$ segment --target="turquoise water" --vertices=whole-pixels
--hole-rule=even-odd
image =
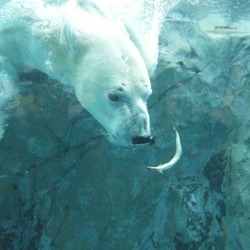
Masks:
[[[248,250],[250,226],[249,220],[250,114],[250,22],[249,17],[250,1],[200,1],[196,0],[184,1],[98,1],[95,14],[108,17],[112,20],[120,19],[125,23],[131,39],[141,54],[149,72],[153,92],[147,102],[151,131],[154,143],[127,148],[110,142],[110,136],[103,126],[80,104],[73,87],[62,83],[55,77],[50,77],[47,72],[55,71],[53,52],[54,40],[59,33],[49,32],[51,27],[56,28],[56,20],[41,24],[33,14],[26,15],[22,23],[33,21],[38,27],[26,37],[18,36],[14,43],[10,39],[22,21],[12,21],[26,1],[1,1],[0,6],[0,197],[0,249],[35,249],[146,250],[205,250],[209,249],[224,250]],[[18,51],[18,44],[26,38],[23,50],[32,48],[30,39],[40,27],[46,27],[45,38],[52,39],[48,46],[40,49],[38,54],[47,59],[34,65],[42,64],[46,72],[30,66],[30,61],[26,59],[20,64],[22,51]],[[182,156],[175,165],[162,174],[148,170],[145,166],[157,166],[171,160],[175,153],[175,134],[173,127],[179,132],[182,149]],[[32,1],[32,7],[44,3],[47,9],[53,7],[52,16],[68,1]],[[84,1],[80,1],[82,8],[92,8]],[[23,55],[28,59],[35,50],[31,50]],[[56,63],[67,63],[69,59],[63,58]],[[91,64],[82,69],[89,73]],[[135,126],[128,126],[125,130],[132,130]],[[67,18],[75,17],[71,11]],[[108,50],[111,58],[114,51]],[[39,13],[46,17],[46,11]],[[94,71],[93,77],[100,72]],[[105,67],[110,65],[104,61]]]

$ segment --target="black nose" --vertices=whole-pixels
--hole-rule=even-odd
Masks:
[[[153,144],[154,142],[154,138],[151,136],[146,137],[142,136],[136,136],[132,138],[132,144],[147,144],[145,143]]]

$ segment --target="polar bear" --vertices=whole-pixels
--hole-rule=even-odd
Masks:
[[[62,83],[73,87],[75,94],[81,105],[99,121],[107,131],[112,142],[126,147],[149,143],[153,140],[150,133],[150,121],[146,103],[152,91],[147,69],[139,51],[131,40],[126,28],[120,21],[109,18],[93,1],[85,0],[71,1],[59,6],[55,6],[47,4],[41,0],[10,0],[0,6],[0,55],[7,59],[14,66],[19,73],[25,67],[40,70],[52,78],[58,80]]]

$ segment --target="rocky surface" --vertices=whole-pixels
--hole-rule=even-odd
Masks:
[[[202,29],[200,25],[189,18],[180,17],[180,11],[172,11],[164,23],[160,38],[159,64],[152,80],[153,94],[148,103],[151,117],[152,132],[156,139],[155,145],[132,149],[126,149],[110,144],[102,128],[79,104],[72,93],[40,73],[33,71],[20,76],[19,90],[12,103],[6,123],[6,132],[0,143],[0,249],[122,249],[145,250],[158,249],[179,250],[208,249],[247,250],[249,245],[250,217],[250,152],[250,38],[249,33],[240,32],[223,28]],[[183,148],[183,156],[177,165],[163,174],[148,171],[145,166],[162,164],[172,157],[175,151],[173,126],[177,127],[180,134]]]

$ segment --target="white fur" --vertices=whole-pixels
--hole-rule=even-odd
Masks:
[[[121,22],[112,20],[97,6],[93,2],[85,0],[79,1],[70,1],[65,5],[54,7],[50,5],[43,5],[43,0],[13,0],[4,5],[0,11],[0,55],[5,57],[20,71],[24,65],[37,69],[65,84],[72,86],[79,101],[106,129],[114,142],[124,146],[130,146],[133,136],[150,136],[150,125],[146,102],[151,92],[150,82],[145,64],[138,50],[130,38],[125,28]],[[113,101],[108,98],[110,94],[119,96],[119,101]]]

